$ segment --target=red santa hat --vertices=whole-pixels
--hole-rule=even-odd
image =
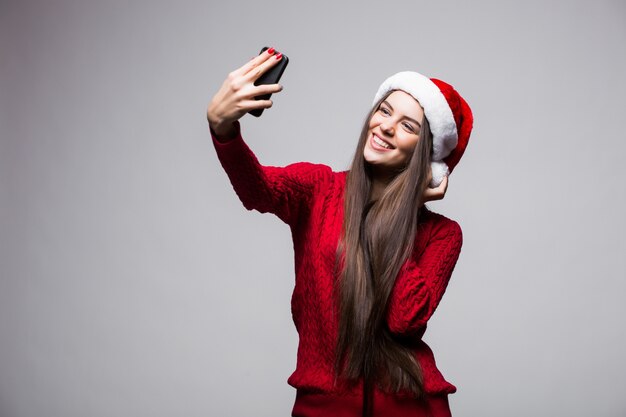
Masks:
[[[438,79],[430,78],[413,71],[403,71],[395,74],[385,80],[378,89],[374,99],[374,104],[378,102],[386,93],[392,90],[402,90],[413,96],[423,108],[433,136],[432,179],[430,186],[435,187],[441,183],[444,177],[450,174],[462,156],[468,143],[473,124],[473,117],[470,107],[466,102],[452,86]]]

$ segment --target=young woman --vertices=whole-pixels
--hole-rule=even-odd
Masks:
[[[247,209],[273,213],[290,226],[294,243],[296,280],[292,300],[292,315],[299,337],[296,369],[287,382],[298,390],[292,413],[296,417],[401,416],[451,416],[447,396],[457,388],[445,380],[437,368],[432,351],[422,340],[428,320],[441,300],[459,255],[462,243],[462,234],[458,223],[428,209],[424,202],[443,198],[447,188],[447,177],[464,153],[472,127],[472,113],[466,102],[450,85],[414,72],[401,72],[390,77],[378,88],[372,108],[365,121],[349,171],[335,172],[326,165],[301,162],[279,167],[261,165],[242,137],[239,119],[251,109],[272,107],[271,100],[254,100],[255,96],[282,91],[280,84],[254,86],[256,79],[281,59],[281,55],[272,48],[231,73],[208,105],[207,114],[211,134],[218,157],[241,201]]]

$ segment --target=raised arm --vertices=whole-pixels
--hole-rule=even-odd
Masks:
[[[248,210],[256,210],[263,213],[269,212],[274,214],[292,227],[296,224],[300,216],[309,206],[316,187],[331,175],[332,171],[330,167],[322,164],[314,164],[306,162],[293,163],[284,167],[266,166],[260,164],[256,157],[241,137],[240,124],[235,121],[233,135],[229,140],[222,140],[211,128],[211,134],[218,158],[239,198]]]
[[[254,82],[264,73],[280,61],[280,56],[271,48],[230,73],[219,90],[212,99],[207,109],[207,118],[214,146],[220,161],[241,201],[247,209],[273,213],[289,225],[294,226],[303,210],[307,208],[315,188],[331,171],[328,166],[301,162],[282,167],[262,166],[242,138],[239,119],[252,109],[272,107],[272,100],[255,100],[254,97],[269,93],[277,93],[283,89],[280,85],[274,84],[254,86]]]
[[[399,274],[392,292],[388,309],[387,321],[389,329],[393,334],[402,335],[408,335],[420,332],[424,327],[434,312],[442,298],[461,251],[462,241],[462,232],[458,223],[452,220],[447,219],[433,226],[430,239],[426,247],[417,260],[411,259],[409,261]]]

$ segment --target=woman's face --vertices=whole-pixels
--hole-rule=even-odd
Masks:
[[[370,119],[368,135],[363,154],[366,161],[373,165],[378,173],[392,172],[398,168],[404,167],[408,162],[419,140],[420,124],[424,115],[422,106],[409,94],[400,90],[391,93],[381,104]]]

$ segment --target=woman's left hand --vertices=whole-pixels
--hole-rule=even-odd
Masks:
[[[427,187],[424,193],[424,198],[423,202],[425,203],[429,201],[438,200],[443,199],[447,190],[448,184],[448,176],[445,176],[441,183],[438,187],[434,188]],[[432,175],[429,175],[429,184],[432,177]]]

